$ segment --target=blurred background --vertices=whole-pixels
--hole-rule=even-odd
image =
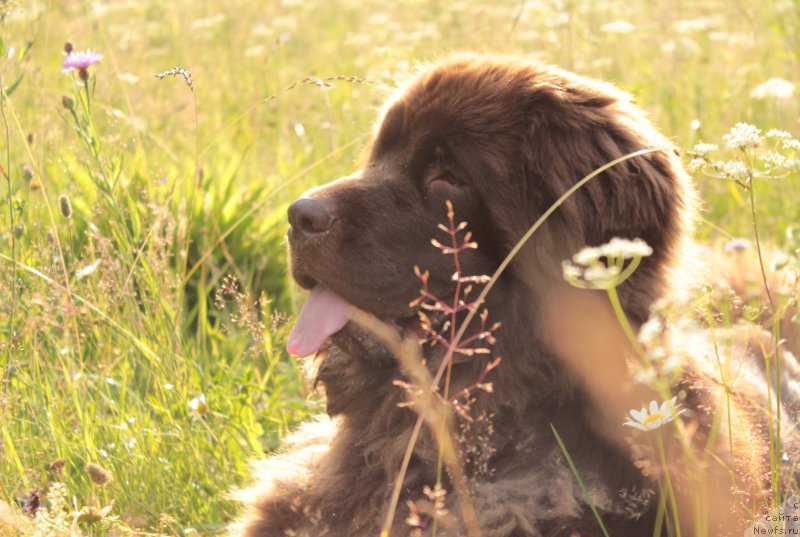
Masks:
[[[397,1],[331,0],[1,1],[5,15],[0,29],[0,87],[4,88],[0,135],[0,496],[0,533],[62,527],[54,505],[63,500],[85,534],[212,535],[237,511],[226,492],[247,480],[248,462],[277,447],[289,427],[322,408],[305,387],[299,365],[282,350],[290,318],[302,298],[288,280],[285,255],[286,205],[307,188],[353,172],[384,98],[422,63],[460,49],[515,54],[612,82],[631,93],[660,129],[686,151],[702,141],[724,145],[721,138],[739,121],[798,135],[798,60],[800,56],[800,2],[788,0],[612,1]],[[698,173],[695,180],[703,202],[697,237],[714,251],[739,236],[753,241],[750,206],[736,183]],[[757,183],[761,240],[789,259],[800,245],[800,186],[796,173]],[[89,67],[85,84],[76,72],[61,73],[65,42],[104,54],[102,61]]]

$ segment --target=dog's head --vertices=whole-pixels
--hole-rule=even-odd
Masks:
[[[413,271],[415,265],[430,271],[429,288],[440,297],[452,295],[453,260],[432,246],[431,238],[444,239],[436,225],[446,222],[445,201],[452,201],[457,221],[467,221],[479,247],[460,256],[463,275],[491,274],[525,232],[558,198],[583,177],[612,160],[641,149],[658,147],[662,151],[624,161],[598,176],[566,201],[516,258],[505,278],[515,278],[535,293],[560,282],[560,262],[585,245],[600,244],[615,236],[644,239],[655,251],[622,289],[623,305],[634,320],[642,321],[653,301],[664,291],[668,271],[686,227],[691,203],[687,179],[668,142],[658,134],[625,94],[610,86],[556,69],[503,58],[467,55],[455,57],[430,67],[389,101],[378,124],[365,166],[357,173],[309,191],[289,207],[291,263],[294,280],[312,292],[290,338],[290,352],[301,355],[314,354],[327,338],[344,328],[351,307],[358,307],[402,328],[416,318],[410,303],[419,293],[420,283]]]

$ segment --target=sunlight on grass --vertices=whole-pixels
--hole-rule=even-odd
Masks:
[[[681,5],[647,2],[482,2],[466,0],[430,4],[340,1],[226,2],[0,2],[0,140],[0,485],[0,500],[30,513],[41,503],[67,502],[72,510],[86,509],[81,524],[103,536],[112,525],[165,535],[219,532],[237,510],[227,493],[248,478],[249,461],[277,447],[289,427],[321,409],[307,391],[298,364],[283,351],[288,320],[299,298],[287,275],[284,242],[287,204],[307,188],[352,172],[386,92],[413,71],[417,62],[461,49],[519,54],[610,81],[631,92],[663,131],[688,150],[701,141],[718,141],[738,121],[799,135],[797,93],[800,5],[769,1],[756,7],[720,1]],[[796,264],[800,238],[800,187],[795,173],[758,182],[758,233],[774,257]],[[751,234],[755,208],[733,183],[697,173],[697,183],[705,209],[697,234],[711,246]],[[67,41],[74,50],[103,53],[100,61],[61,72]],[[94,463],[114,476],[100,486],[88,470]],[[0,533],[11,517],[0,504]]]

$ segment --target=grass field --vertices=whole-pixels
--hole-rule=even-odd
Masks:
[[[354,171],[380,102],[418,63],[459,49],[520,54],[614,82],[631,93],[664,132],[687,151],[702,140],[723,145],[722,136],[738,121],[800,135],[799,92],[753,91],[772,77],[800,83],[800,2],[786,0],[738,1],[498,1],[302,1],[0,1],[5,11],[0,30],[0,489],[0,500],[30,511],[52,482],[65,483],[64,498],[71,510],[86,509],[79,528],[88,534],[213,535],[237,512],[225,493],[247,479],[249,461],[276,447],[288,429],[322,407],[305,389],[298,364],[282,350],[290,317],[301,297],[287,278],[284,247],[286,205],[307,188]],[[762,243],[796,263],[800,239],[800,183],[797,172],[758,181],[755,194]],[[713,246],[738,236],[754,240],[747,196],[732,182],[698,173],[695,179],[704,205],[697,238]],[[104,54],[84,85],[75,72],[60,72],[65,42]],[[177,66],[191,73],[191,86],[184,75],[155,77]],[[0,506],[0,533],[13,530],[2,521],[16,515]]]

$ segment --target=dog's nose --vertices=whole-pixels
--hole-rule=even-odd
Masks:
[[[309,236],[323,233],[329,230],[332,224],[334,219],[323,201],[318,199],[303,197],[293,202],[288,209],[288,217],[290,224],[295,232],[301,235]]]

